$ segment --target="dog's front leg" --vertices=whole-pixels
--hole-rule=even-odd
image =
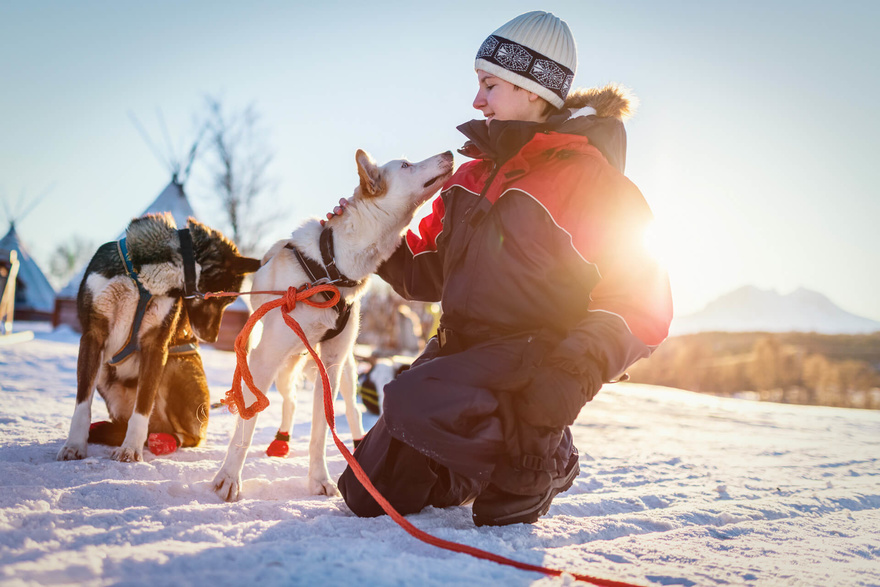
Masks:
[[[122,462],[134,462],[143,460],[143,449],[147,439],[149,422],[167,359],[167,349],[165,343],[158,348],[152,345],[143,347],[140,351],[140,359],[137,390],[134,409],[129,419],[126,434],[121,446],[112,450],[112,457]]]
[[[319,374],[315,379],[312,420],[309,450],[309,491],[315,495],[322,495],[335,496],[339,494],[336,484],[331,480],[326,461],[326,443],[328,426],[325,415],[323,396],[324,393],[322,379]],[[327,368],[328,377],[331,387],[331,404],[335,399],[339,383],[341,366],[339,357],[332,357],[326,359],[329,364]]]
[[[126,435],[121,446],[113,450],[112,456],[122,462],[134,462],[143,460],[143,449],[147,439],[150,418],[163,375],[168,356],[168,344],[177,324],[182,307],[181,299],[153,298],[147,311],[149,315],[152,311],[160,315],[164,313],[164,317],[158,325],[143,332],[139,341],[140,348],[139,354],[138,383],[134,409],[128,421]]]
[[[228,446],[227,454],[221,467],[212,481],[213,490],[226,502],[237,501],[240,497],[242,482],[241,474],[246,456],[252,440],[256,425],[258,413],[247,421],[239,416],[236,420],[236,425]],[[248,390],[242,392],[247,397]]]
[[[252,441],[256,425],[258,413],[246,421],[239,416],[236,420],[235,430],[232,435],[224,462],[212,481],[213,490],[227,502],[236,501],[240,495],[242,484],[241,472]],[[279,365],[283,362],[286,351],[277,341],[266,342],[269,338],[264,335],[259,344],[251,353],[249,358],[251,371],[255,385],[261,390],[267,390],[274,379]],[[246,384],[242,384],[242,398],[246,406],[252,406],[257,398]]]
[[[94,393],[95,382],[102,358],[102,350],[106,333],[96,332],[85,332],[81,338],[79,349],[77,368],[77,388],[76,405],[69,432],[67,441],[57,455],[57,460],[77,460],[86,458],[89,429],[91,422],[91,405]]]

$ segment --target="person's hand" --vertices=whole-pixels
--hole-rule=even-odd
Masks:
[[[349,205],[349,201],[345,198],[340,198],[339,203],[336,207],[334,207],[332,212],[326,214],[326,220],[320,220],[321,226],[324,226],[327,220],[329,220],[336,216],[341,216]]]

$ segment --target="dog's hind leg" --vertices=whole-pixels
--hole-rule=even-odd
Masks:
[[[289,443],[295,412],[296,388],[302,373],[305,357],[301,355],[292,355],[280,368],[275,378],[275,384],[282,398],[282,413],[281,422],[276,437],[267,449],[267,455],[273,457],[286,457],[289,452]]]
[[[197,447],[205,440],[208,423],[208,408],[210,404],[210,394],[201,358],[198,354],[169,356],[150,423],[149,433],[166,433],[174,436],[179,447]]]
[[[86,458],[87,453],[87,446],[91,416],[91,405],[94,393],[96,379],[102,360],[102,349],[107,336],[108,328],[106,319],[94,316],[88,324],[89,328],[84,333],[81,338],[77,366],[77,388],[76,405],[69,432],[67,441],[57,455],[57,460],[74,460]]]

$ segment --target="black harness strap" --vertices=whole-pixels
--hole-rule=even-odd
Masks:
[[[294,254],[301,266],[306,273],[309,279],[312,284],[318,282],[320,274],[321,279],[329,279],[323,268],[320,264],[304,255],[290,243],[286,243],[285,247],[293,251]],[[327,301],[332,297],[328,292],[321,292]]]
[[[337,268],[335,262],[335,254],[332,228],[327,227],[321,233],[319,243],[322,259],[327,275],[332,283],[340,287],[355,287],[361,283],[352,280],[341,274]]]
[[[323,265],[305,255],[289,242],[284,247],[290,249],[308,277],[312,285],[327,283],[341,287],[357,287],[361,282],[352,280],[340,273],[336,266],[332,234],[332,230],[328,227],[322,231],[319,241]],[[346,326],[351,314],[351,304],[346,302],[341,295],[339,301],[333,307],[337,314],[337,319],[334,328],[327,331],[319,342],[323,342],[340,334]],[[326,302],[333,296],[328,292],[319,292]]]
[[[115,366],[121,363],[127,359],[133,354],[139,350],[138,337],[139,330],[147,307],[152,295],[143,285],[133,267],[126,244],[126,239],[122,238],[117,243],[117,249],[126,269],[128,276],[135,284],[138,290],[139,297],[137,306],[127,342],[124,347],[113,356],[109,362],[110,365]]]
[[[196,278],[195,263],[196,265],[192,237],[189,229],[180,229],[178,231],[180,246],[180,250],[183,262],[184,278],[184,285],[183,298],[190,299],[198,297],[204,297],[198,290]]]

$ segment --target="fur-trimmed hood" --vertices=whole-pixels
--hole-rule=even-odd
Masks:
[[[538,132],[548,131],[585,136],[605,157],[612,166],[623,172],[625,167],[626,149],[626,135],[623,122],[634,114],[637,101],[632,92],[617,84],[609,84],[600,88],[579,89],[572,91],[566,101],[564,108],[550,116],[546,122],[506,121],[493,120],[487,128],[485,120],[473,120],[457,127],[469,139],[458,152],[472,158],[488,158],[500,163],[512,156]]]
[[[580,110],[591,108],[596,116],[603,118],[615,118],[625,121],[633,116],[638,105],[638,100],[630,90],[618,84],[611,83],[599,88],[581,88],[571,91],[565,102],[564,108],[569,110],[571,118],[578,116]]]

